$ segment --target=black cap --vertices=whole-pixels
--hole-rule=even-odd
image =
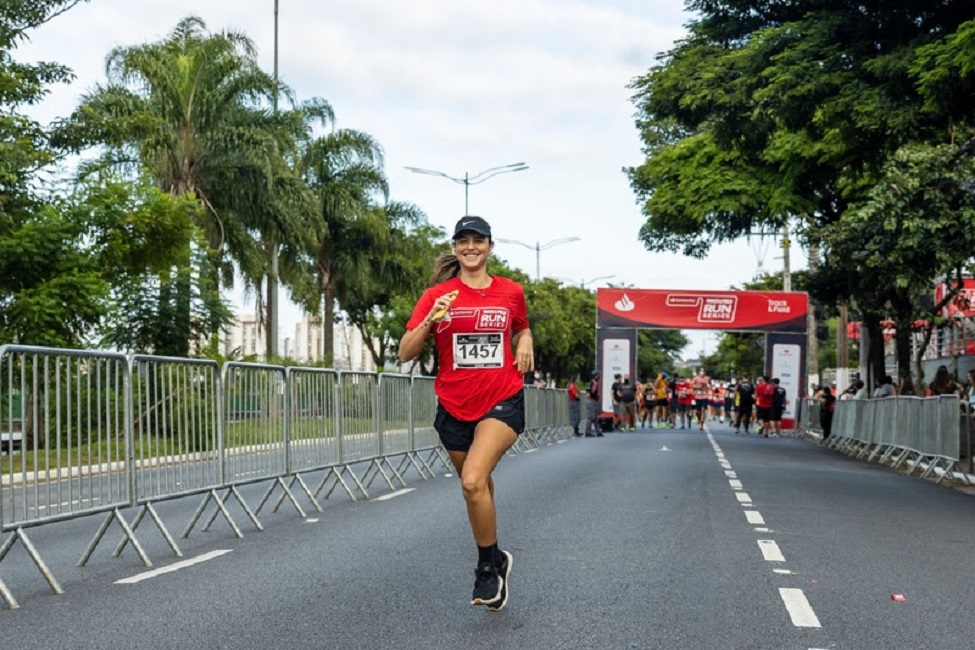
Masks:
[[[455,227],[453,238],[455,239],[463,232],[467,231],[488,237],[492,237],[490,225],[482,218],[477,216],[465,216],[458,221]]]

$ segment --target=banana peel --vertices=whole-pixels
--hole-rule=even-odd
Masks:
[[[438,322],[442,320],[446,315],[449,310],[449,305],[448,307],[439,309],[433,314],[432,319],[433,321]],[[448,300],[452,303],[456,298],[459,294],[459,290],[454,290],[447,296]]]

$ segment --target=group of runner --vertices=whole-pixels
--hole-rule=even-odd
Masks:
[[[702,431],[705,422],[717,420],[723,423],[727,417],[737,433],[749,434],[753,421],[757,426],[757,433],[765,437],[781,435],[781,420],[787,400],[786,390],[781,387],[778,377],[758,376],[753,384],[749,375],[743,375],[740,380],[733,377],[728,381],[713,381],[703,368],[699,368],[696,374],[685,378],[676,372],[672,377],[659,372],[655,380],[636,385],[639,424],[641,428],[660,428],[689,429],[695,424]],[[625,408],[618,409],[617,430],[635,430],[636,424]],[[614,403],[617,392],[614,385]]]

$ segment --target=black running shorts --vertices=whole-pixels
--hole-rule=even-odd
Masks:
[[[517,434],[521,434],[525,428],[524,389],[494,406],[478,420],[469,422],[461,421],[455,418],[450,414],[438,403],[434,426],[445,449],[449,451],[458,451],[465,452],[469,450],[473,442],[475,429],[479,422],[489,418],[499,420],[508,426]]]

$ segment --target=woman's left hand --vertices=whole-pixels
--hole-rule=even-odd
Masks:
[[[533,340],[531,334],[526,331],[518,337],[515,352],[515,363],[520,373],[525,373],[534,370]]]

